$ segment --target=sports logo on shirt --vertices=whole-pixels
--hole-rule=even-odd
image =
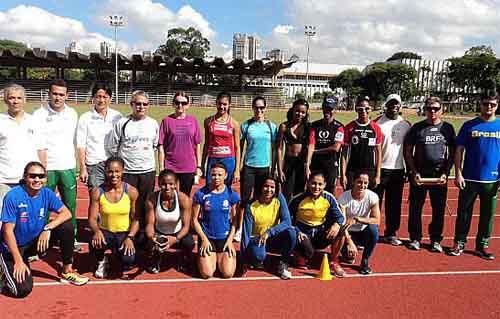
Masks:
[[[318,136],[322,139],[326,139],[328,138],[330,134],[329,131],[324,130],[326,131],[324,131],[322,130],[318,132]]]
[[[45,212],[43,206],[41,209],[40,207],[39,215],[39,219],[43,219],[45,216]]]
[[[18,206],[18,208],[27,208],[28,207],[27,204],[23,203],[20,203]]]
[[[355,135],[354,135],[351,140],[351,142],[353,145],[357,145],[359,142],[359,137]]]
[[[20,215],[19,220],[20,218],[20,222],[24,223],[28,222],[28,218],[29,216],[28,212],[24,211],[25,212],[21,212]]]
[[[204,209],[205,211],[209,211],[211,208],[211,204],[209,200],[206,200],[204,204]]]
[[[222,204],[223,208],[224,209],[228,209],[229,207],[229,202],[228,200],[224,200]]]

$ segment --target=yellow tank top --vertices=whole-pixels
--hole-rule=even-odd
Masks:
[[[99,199],[100,207],[101,221],[100,228],[112,232],[124,232],[129,230],[130,226],[130,212],[131,202],[127,192],[127,184],[124,183],[122,196],[119,201],[115,203],[111,202],[106,198],[104,190],[101,188],[101,193]]]
[[[280,223],[280,216],[279,212],[280,208],[280,203],[277,198],[273,198],[273,200],[269,204],[265,204],[261,203],[257,200],[253,202],[250,208],[254,221],[252,232],[252,236],[262,236],[267,230],[276,225]]]

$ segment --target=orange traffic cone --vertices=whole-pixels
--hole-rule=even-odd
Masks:
[[[316,278],[323,281],[332,280],[333,277],[332,277],[329,264],[328,257],[327,253],[325,253],[323,257],[323,258],[319,272]]]

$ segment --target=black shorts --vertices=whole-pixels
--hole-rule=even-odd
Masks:
[[[227,238],[225,239],[209,239],[209,241],[212,247],[212,252],[220,253],[224,252],[224,246],[227,240]],[[201,245],[200,246],[201,248]],[[199,251],[199,248],[198,249]]]

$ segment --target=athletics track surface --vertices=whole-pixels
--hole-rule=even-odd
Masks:
[[[94,261],[86,252],[76,255],[75,267],[92,279],[86,287],[76,287],[59,283],[57,273],[60,265],[57,251],[52,250],[45,259],[32,264],[35,281],[34,291],[26,300],[15,300],[0,295],[0,318],[120,318],[124,319],[155,318],[321,318],[327,317],[352,318],[500,318],[500,216],[498,208],[490,247],[497,257],[495,261],[486,261],[472,255],[470,250],[474,248],[474,239],[470,237],[466,252],[460,258],[428,252],[426,245],[419,252],[383,244],[378,244],[371,262],[374,274],[367,276],[358,275],[356,268],[343,267],[350,274],[346,278],[323,282],[313,277],[319,266],[321,255],[316,256],[313,269],[307,270],[291,269],[295,278],[286,282],[267,272],[248,271],[245,276],[227,280],[201,280],[169,268],[156,275],[141,273],[131,280],[95,280],[92,275]],[[79,185],[78,214],[82,228],[86,225],[86,212],[88,201],[85,187]],[[443,247],[451,247],[455,217],[446,213]],[[448,199],[449,211],[455,216],[457,202],[457,190],[450,181]],[[400,237],[407,238],[407,193],[405,190]],[[424,232],[426,236],[431,211],[427,201],[423,212]],[[473,220],[470,236],[474,236],[477,228],[477,216]],[[478,213],[479,207],[478,202],[473,212]],[[428,237],[422,243],[428,244]]]

